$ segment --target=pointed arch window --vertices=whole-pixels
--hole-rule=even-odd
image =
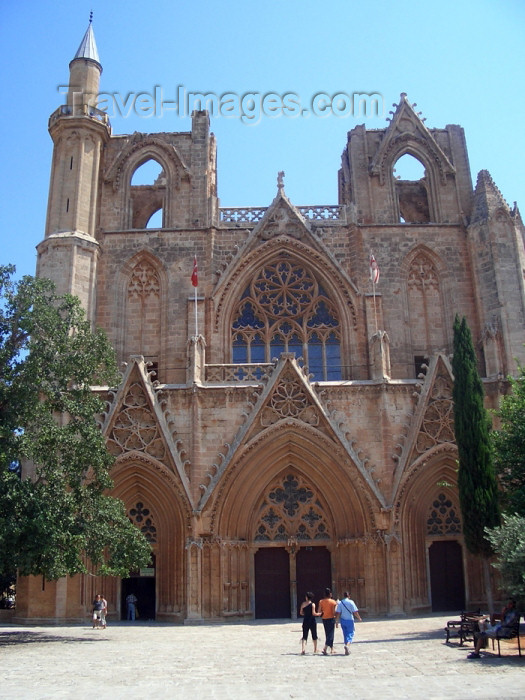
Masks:
[[[157,229],[163,227],[163,212],[166,194],[166,178],[164,170],[157,160],[149,158],[136,168],[131,177],[132,228],[153,228]]]
[[[338,380],[342,378],[340,322],[334,305],[323,287],[309,270],[289,259],[282,259],[262,267],[247,286],[233,315],[232,332],[232,362],[237,363],[270,362],[284,352],[294,353],[296,357],[302,357],[314,381]]]
[[[405,152],[394,164],[392,172],[394,179],[395,190],[398,208],[399,219],[400,223],[427,223],[431,221],[428,192],[428,182],[423,164],[415,157]]]

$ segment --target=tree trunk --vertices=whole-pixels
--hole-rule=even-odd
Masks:
[[[490,563],[488,558],[484,557],[483,556],[482,561],[484,580],[487,599],[488,612],[492,616],[494,613],[494,601],[493,596],[492,583],[490,573]]]

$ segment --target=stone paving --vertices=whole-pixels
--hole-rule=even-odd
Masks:
[[[481,660],[467,660],[472,644],[460,648],[456,639],[446,646],[443,628],[450,616],[445,614],[422,617],[366,620],[356,625],[356,636],[350,656],[344,656],[340,629],[336,630],[335,654],[331,656],[315,655],[309,640],[305,657],[300,654],[301,622],[288,620],[182,626],[143,622],[110,624],[106,630],[94,630],[89,626],[35,627],[0,624],[0,654],[1,664],[0,699],[105,698],[182,698],[215,699],[263,698],[267,700],[291,698],[348,697],[366,700],[374,698],[422,698],[426,700],[476,698],[525,698],[525,655],[520,659],[516,644],[503,642],[501,659],[490,647]],[[319,623],[320,649],[325,636]]]

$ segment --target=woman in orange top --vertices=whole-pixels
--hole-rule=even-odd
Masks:
[[[325,597],[321,599],[319,603],[319,611],[321,615],[326,637],[325,645],[322,651],[323,655],[327,655],[327,649],[330,648],[332,653],[334,653],[333,649],[335,626],[335,612],[337,604],[333,598],[331,589],[325,588]]]

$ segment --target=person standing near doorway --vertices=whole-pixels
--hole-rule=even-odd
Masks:
[[[335,622],[335,612],[337,604],[332,597],[332,590],[326,587],[324,596],[319,603],[319,611],[321,615],[325,633],[325,645],[322,651],[323,655],[327,655],[328,651],[329,647],[332,654],[334,653],[333,646],[334,642]]]
[[[318,641],[316,618],[320,613],[316,612],[316,607],[313,601],[314,595],[311,591],[305,594],[305,599],[301,605],[299,615],[303,616],[302,631],[302,647],[301,654],[305,656],[305,650],[309,630],[312,637],[314,649],[314,654],[317,653],[317,639]]]
[[[343,634],[345,655],[350,655],[350,644],[352,643],[355,629],[354,616],[360,621],[362,621],[356,605],[349,597],[349,592],[345,590],[343,599],[337,603],[335,614],[336,614],[336,627],[340,622]]]
[[[136,617],[136,605],[138,600],[134,593],[129,593],[126,598],[127,612],[127,619],[130,620],[135,621]]]
[[[95,598],[93,602],[92,611],[93,629],[98,628],[102,625],[103,614],[104,608],[104,601],[100,594],[96,594]]]
[[[108,606],[107,601],[102,594],[100,594],[100,598],[102,602],[103,606],[101,611],[100,622],[102,628],[105,629],[107,625],[106,618]]]

